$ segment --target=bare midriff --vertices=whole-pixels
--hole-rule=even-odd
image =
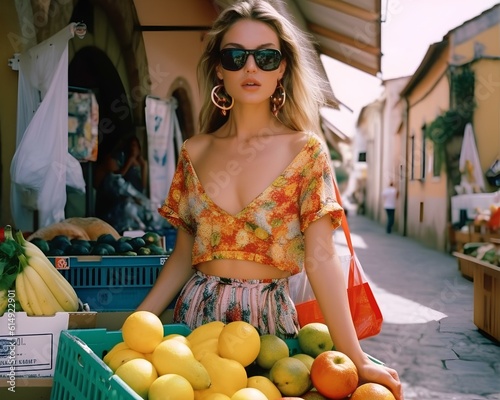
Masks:
[[[257,263],[252,261],[240,260],[214,260],[198,264],[195,268],[204,274],[235,279],[256,279],[260,280],[267,279],[277,279],[289,277],[290,273],[286,271],[282,271],[273,266]]]

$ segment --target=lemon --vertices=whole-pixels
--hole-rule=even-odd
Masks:
[[[126,345],[126,343],[122,341],[113,346],[106,354],[103,358],[103,361],[107,364],[112,355],[119,350],[126,349],[130,348]]]
[[[311,385],[310,373],[307,367],[301,360],[291,357],[279,359],[270,370],[270,379],[284,396],[300,396],[310,389]]]
[[[220,393],[214,393],[209,395],[203,400],[230,400],[232,399],[228,396],[224,394]]]
[[[151,386],[158,376],[157,371],[151,363],[144,359],[138,358],[129,361],[120,366],[115,373],[118,376],[140,396],[145,399],[148,398],[148,392]]]
[[[311,356],[304,353],[298,353],[294,355],[291,357],[298,359],[304,363],[310,372],[311,370],[312,364],[314,360],[315,359]]]
[[[164,336],[162,340],[162,341],[169,340],[177,340],[191,347],[191,344],[187,338],[187,337],[184,336],[180,334],[169,334],[165,336]]]
[[[253,388],[245,388],[238,390],[231,398],[231,400],[268,400],[268,399],[260,390]]]
[[[216,354],[211,352],[208,352],[201,358],[200,363],[205,367],[209,374],[211,380],[211,384],[209,388],[204,390],[196,390],[195,394],[195,398],[205,400],[207,396],[216,393],[221,393],[230,397],[238,390],[247,387],[247,373],[244,367],[238,362],[234,360],[223,358]]]
[[[260,349],[260,336],[255,327],[248,323],[243,321],[234,321],[225,325],[222,329],[219,335],[218,346],[219,355],[224,358],[235,360],[245,367],[251,364],[258,356]]]
[[[162,341],[164,334],[163,324],[159,318],[153,313],[146,311],[136,311],[127,317],[122,327],[122,331],[123,341],[132,349],[142,353],[149,353],[153,352],[156,346]]]
[[[194,391],[191,385],[187,379],[177,374],[166,374],[159,377],[151,384],[148,395],[148,400],[194,400]]]
[[[152,362],[160,375],[171,374],[175,374],[180,375],[187,379],[195,390],[203,389],[207,389],[211,384],[210,376],[205,368],[194,356],[190,348],[185,344],[177,340],[165,340],[156,346],[152,356]]]
[[[140,358],[145,359],[144,353],[143,354],[131,349],[121,349],[123,350],[118,350],[111,355],[107,361],[107,364],[112,371],[114,372],[122,365],[128,361]]]
[[[201,360],[205,353],[209,352],[213,353],[218,354],[218,339],[216,338],[210,338],[206,340],[192,345],[191,349],[193,353],[193,354],[197,360]]]
[[[281,394],[279,390],[270,379],[264,376],[254,376],[248,378],[247,383],[247,388],[254,388],[259,390],[266,395],[267,399],[274,400],[281,399]]]
[[[258,365],[262,368],[266,369],[270,369],[274,364],[278,360],[282,358],[288,357],[290,352],[287,344],[284,340],[277,336],[272,334],[265,334],[260,337],[260,350],[257,357],[256,361]]]
[[[298,344],[303,353],[310,355],[314,358],[318,356],[320,353],[334,349],[334,344],[331,338],[327,325],[320,322],[315,322],[304,325],[300,330],[297,335]]]

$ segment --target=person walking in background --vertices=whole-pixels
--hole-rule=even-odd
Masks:
[[[384,208],[386,212],[387,218],[386,232],[389,234],[392,232],[392,228],[394,224],[396,204],[399,194],[398,190],[394,187],[394,183],[391,181],[388,187],[385,188],[382,193],[383,203]]]
[[[207,43],[198,66],[198,76],[203,97],[199,121],[200,132],[184,142],[169,193],[158,212],[178,229],[174,249],[164,265],[152,289],[137,309],[161,314],[178,293],[172,321],[186,324],[192,329],[212,321],[244,321],[254,325],[261,335],[271,333],[283,338],[295,338],[300,328],[296,308],[290,295],[289,277],[305,270],[322,310],[336,349],[348,355],[356,365],[361,381],[377,382],[391,389],[397,400],[403,400],[402,388],[397,372],[391,368],[373,363],[361,348],[350,313],[344,274],[336,251],[332,231],[339,227],[344,216],[342,207],[337,202],[329,152],[319,126],[319,109],[326,103],[322,87],[329,84],[322,79],[314,60],[317,56],[304,33],[267,1],[259,0],[235,1],[221,13],[206,37]]]

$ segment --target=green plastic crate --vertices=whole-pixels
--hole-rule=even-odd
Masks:
[[[102,361],[102,357],[115,345],[123,340],[121,331],[108,331],[104,329],[83,329],[81,330],[63,330],[60,335],[58,351],[51,395],[51,400],[66,400],[70,399],[79,400],[109,399],[114,400],[143,400],[118,377],[114,375],[111,369]],[[164,325],[164,334],[181,334],[186,336],[191,332],[187,326],[179,324]]]

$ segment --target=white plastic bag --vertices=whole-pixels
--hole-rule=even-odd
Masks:
[[[289,280],[289,287],[290,295],[295,304],[300,304],[315,299],[315,296],[307,276],[307,275],[304,269],[303,271],[290,277]],[[351,259],[351,254],[346,254],[348,255],[339,256],[344,275],[347,283],[348,276],[350,263]]]
[[[18,114],[18,123],[20,130],[17,136],[17,147],[11,163],[11,177],[13,184],[12,210],[16,227],[23,230],[31,230],[34,226],[28,226],[29,221],[23,216],[31,210],[21,202],[22,194],[27,192],[36,197],[36,207],[39,217],[39,228],[64,220],[64,209],[66,202],[66,185],[85,193],[85,183],[79,162],[68,153],[68,105],[67,101],[68,91],[68,39],[73,37],[73,25],[70,25],[52,37],[23,53],[20,57],[19,96],[21,101],[37,91],[42,100],[40,104],[32,104],[31,115],[21,109]]]

